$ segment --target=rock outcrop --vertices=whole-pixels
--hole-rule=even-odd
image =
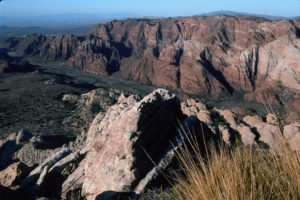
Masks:
[[[93,143],[87,154],[87,160],[85,166],[85,177],[83,185],[83,195],[90,199],[95,199],[96,196],[107,191],[112,191],[121,193],[134,191],[138,184],[154,166],[152,162],[159,163],[168,149],[168,143],[176,133],[176,119],[180,117],[180,104],[178,99],[165,90],[157,90],[139,101],[129,98],[129,102],[123,101],[119,102],[120,106],[117,104],[111,108],[103,120],[104,123],[110,122],[104,129],[100,129],[97,133],[87,135],[94,138]],[[103,127],[100,122],[99,127]]]
[[[206,123],[213,133],[220,133],[224,142],[230,145],[238,145],[242,144],[247,145],[257,144],[263,147],[269,147],[276,151],[280,149],[282,144],[285,143],[289,144],[289,145],[293,151],[300,151],[296,144],[300,141],[299,123],[293,123],[286,125],[281,124],[281,122],[275,114],[268,113],[263,117],[267,120],[265,122],[262,117],[250,111],[246,113],[244,110],[243,115],[227,109],[224,110],[206,106],[200,100],[188,99],[186,101],[181,103],[182,112],[189,116],[194,115],[200,120]],[[251,116],[247,114],[251,112]]]
[[[5,169],[1,171],[0,172],[0,185],[7,187],[11,187],[14,186],[19,185],[21,181],[22,180],[28,175],[29,169],[24,163],[21,162],[17,162],[12,164]]]
[[[89,128],[96,115],[102,113],[103,117],[108,108],[116,103],[119,97],[122,93],[122,90],[112,89],[107,89],[99,88],[80,96],[75,95],[65,94],[62,99],[65,102],[76,106],[74,113],[69,117],[64,120],[63,124],[75,128],[77,128],[83,131],[87,131]],[[130,94],[124,94],[128,96]]]
[[[280,151],[280,145],[286,143],[295,151],[299,151],[300,133],[300,123],[282,124],[278,125],[279,118],[273,114],[258,115],[253,111],[237,108],[231,110],[219,109],[207,105],[198,99],[188,99],[182,103],[175,95],[164,89],[158,89],[143,98],[136,95],[128,95],[121,92],[109,90],[105,92],[99,88],[79,97],[67,95],[62,99],[81,105],[80,110],[91,114],[94,118],[87,132],[83,131],[73,142],[59,135],[45,136],[36,136],[25,129],[13,134],[0,141],[0,194],[8,198],[23,199],[53,198],[74,199],[124,199],[128,197],[136,197],[144,191],[149,185],[153,184],[162,171],[176,163],[175,151],[186,141],[187,134],[194,133],[199,144],[200,153],[206,154],[207,150],[204,144],[211,143],[217,145],[221,139],[231,148],[243,145],[251,145],[256,144],[264,148]],[[99,105],[103,108],[91,113],[90,108],[93,103]]]
[[[17,134],[13,134],[1,141],[0,156],[4,170],[0,174],[3,178],[1,184],[14,190],[16,195],[26,199],[51,196],[61,194],[60,198],[67,199],[76,196],[84,196],[88,199],[93,199],[99,195],[107,200],[113,195],[117,195],[121,193],[132,194],[140,194],[156,176],[170,164],[174,156],[174,146],[172,146],[171,141],[175,142],[178,135],[176,129],[177,119],[181,119],[183,116],[180,110],[180,101],[175,95],[171,95],[167,90],[159,89],[148,95],[141,100],[137,95],[126,96],[126,94],[117,94],[110,91],[111,96],[101,90],[94,90],[76,100],[87,110],[92,102],[109,109],[105,112],[100,108],[86,136],[81,135],[73,142],[65,141],[59,145],[50,145],[56,143],[50,138],[44,141],[44,136],[33,136],[30,132],[22,130]],[[10,164],[16,160],[21,160],[31,167],[30,172],[26,170],[27,177],[19,169],[19,163]],[[108,104],[115,101],[109,99],[114,97],[120,95],[116,104],[108,108]],[[82,145],[75,145],[77,140]],[[85,142],[82,147],[83,138]]]

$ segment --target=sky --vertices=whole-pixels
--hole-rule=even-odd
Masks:
[[[190,16],[214,11],[227,10],[238,12],[245,12],[253,14],[259,14],[289,17],[300,16],[300,0],[3,0],[0,4],[0,16],[28,16],[47,15],[69,13],[98,14],[121,13],[131,13],[143,16],[159,16],[163,17],[184,16]]]

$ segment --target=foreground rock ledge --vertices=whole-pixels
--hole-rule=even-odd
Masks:
[[[108,111],[105,118],[113,118],[109,126],[101,132],[99,132],[93,145],[87,154],[87,160],[85,164],[85,177],[82,190],[82,194],[88,199],[94,199],[99,195],[106,195],[101,193],[108,191],[112,191],[121,193],[134,191],[138,184],[154,166],[149,157],[155,162],[159,163],[163,156],[167,152],[168,142],[174,135],[176,131],[175,125],[177,120],[180,116],[180,101],[174,95],[170,95],[167,90],[159,89],[144,98],[139,102],[129,97],[126,101],[119,102]],[[120,110],[119,104],[127,105],[126,109]]]
[[[194,130],[201,139],[212,140],[218,143],[221,138],[228,146],[241,145],[249,145],[256,144],[279,151],[281,133],[293,151],[299,151],[300,135],[300,126],[299,122],[282,125],[282,132],[276,125],[277,117],[272,115],[260,116],[253,111],[240,108],[233,108],[229,110],[222,110],[208,106],[196,99],[188,99],[184,102],[180,102],[176,96],[163,89],[157,89],[142,99],[138,96],[126,94],[122,92],[113,92],[106,100],[101,97],[108,94],[99,90],[92,91],[83,103],[78,103],[79,109],[85,114],[95,118],[89,127],[90,121],[83,118],[84,124],[79,119],[78,124],[83,124],[89,128],[88,132],[83,131],[74,141],[64,140],[58,141],[59,137],[55,136],[56,140],[47,140],[23,130],[12,134],[0,141],[0,198],[11,199],[36,199],[40,197],[46,197],[66,199],[82,198],[89,199],[126,199],[123,195],[140,195],[174,159],[175,149],[183,143],[177,128],[181,121],[181,127],[185,130]],[[104,108],[94,113],[87,111],[90,106],[89,101]],[[203,142],[199,140],[199,148],[204,147]]]

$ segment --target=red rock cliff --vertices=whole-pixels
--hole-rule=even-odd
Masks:
[[[91,33],[86,36],[65,36],[57,37],[31,36],[21,41],[17,46],[17,51],[22,54],[35,55],[39,56],[46,60],[65,59],[69,66],[88,72],[107,75],[119,71],[123,78],[130,79],[140,82],[180,90],[190,94],[202,94],[214,96],[242,91],[247,92],[246,99],[251,100],[258,98],[262,91],[282,91],[282,88],[288,88],[288,92],[294,97],[300,90],[300,38],[300,20],[270,21],[255,17],[243,16],[228,16],[220,15],[211,17],[196,17],[153,19],[131,19],[115,21],[100,25]]]

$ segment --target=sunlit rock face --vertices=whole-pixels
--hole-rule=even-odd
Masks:
[[[171,88],[190,94],[216,96],[233,94],[237,92],[245,92],[245,100],[263,102],[264,92],[271,92],[280,96],[283,88],[287,88],[287,93],[291,94],[292,98],[299,98],[294,94],[299,94],[300,58],[299,41],[300,23],[298,19],[293,20],[271,21],[256,17],[242,16],[228,16],[220,15],[210,17],[202,17],[198,16],[181,18],[147,19],[130,19],[110,22],[100,25],[87,35],[83,36],[71,36],[49,37],[33,35],[14,43],[15,50],[21,55],[28,55],[41,57],[45,60],[54,60],[61,59],[67,61],[67,65],[90,73],[106,75],[119,71],[122,77],[144,83]],[[274,98],[274,104],[285,103],[286,99],[283,95],[279,100]]]

